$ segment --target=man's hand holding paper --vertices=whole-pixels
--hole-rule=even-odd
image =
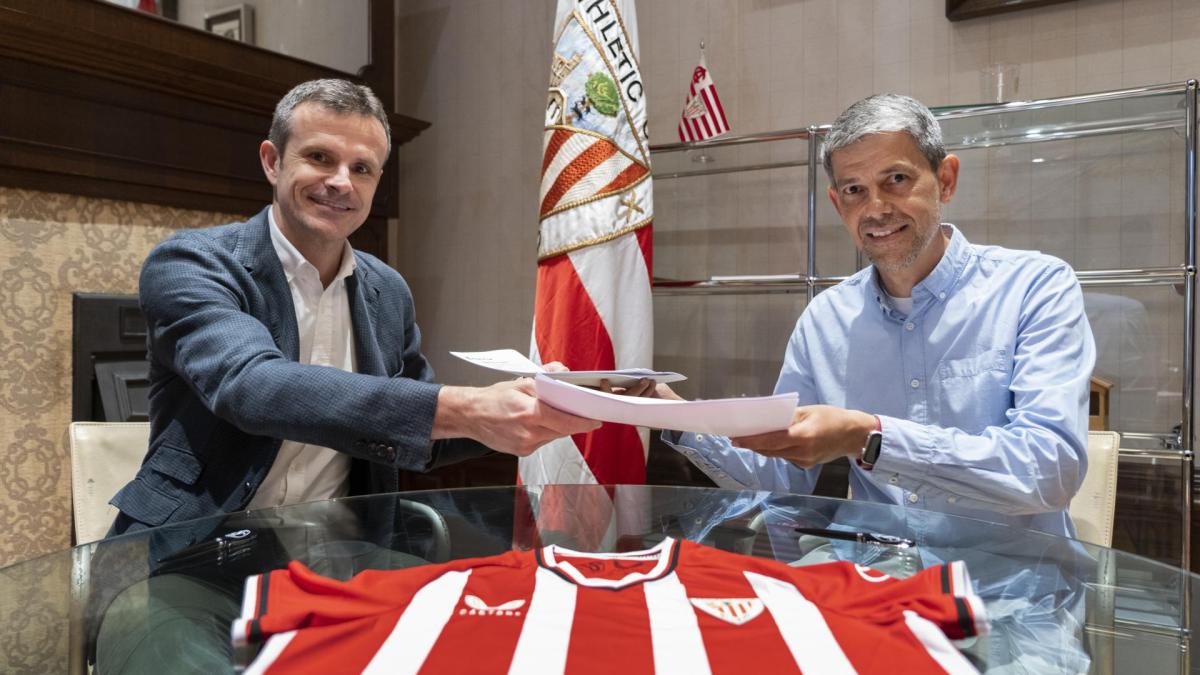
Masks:
[[[864,440],[870,432],[876,429],[876,421],[873,415],[860,411],[843,409],[825,405],[810,405],[796,408],[788,429],[748,436],[734,437],[729,440],[736,446],[749,449],[767,456],[784,458],[803,468],[810,468],[844,456],[857,457],[861,454]]]
[[[603,421],[664,429],[683,430],[728,436],[759,434],[786,428],[796,407],[797,396],[793,393],[774,396],[688,401],[679,398],[671,392],[668,396],[652,397],[616,394],[582,387],[553,379],[544,374],[535,376],[536,391],[540,401],[570,414]],[[643,381],[636,381],[626,391],[646,394],[651,388]]]
[[[862,452],[862,440],[877,425],[874,416],[864,412],[823,405],[812,405],[795,407],[788,427],[759,434],[730,437],[730,442],[735,446],[751,450],[766,456],[783,458],[806,469],[844,456],[856,457]],[[614,389],[603,384],[602,390],[629,396],[649,397],[667,400],[684,401],[668,385],[644,379],[631,387]],[[672,429],[676,431],[695,431],[691,429]]]

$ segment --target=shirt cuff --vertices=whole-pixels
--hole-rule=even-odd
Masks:
[[[900,478],[902,487],[911,490],[926,483],[931,477],[930,467],[938,462],[937,457],[943,453],[939,445],[940,441],[928,426],[903,419],[885,416],[879,416],[880,423],[884,431],[881,452],[873,468],[876,473],[895,473]]]
[[[748,485],[737,480],[719,466],[711,461],[708,456],[710,450],[706,448],[706,440],[694,433],[688,433],[664,430],[659,437],[666,443],[685,457],[690,462],[699,469],[721,488],[738,490],[753,489],[761,489],[756,485]]]

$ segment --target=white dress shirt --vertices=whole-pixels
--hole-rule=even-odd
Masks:
[[[354,336],[345,281],[356,269],[352,247],[346,242],[338,273],[328,287],[323,287],[318,271],[279,230],[272,207],[268,212],[271,239],[286,276],[292,295],[299,334],[299,363],[332,367],[355,372]],[[340,497],[347,494],[351,460],[349,456],[324,447],[285,440],[270,470],[247,507],[255,509]]]

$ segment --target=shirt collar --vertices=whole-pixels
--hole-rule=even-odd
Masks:
[[[932,271],[913,288],[914,310],[926,300],[944,301],[948,298],[953,287],[961,275],[969,257],[969,245],[964,236],[953,224],[943,223],[941,227],[943,233],[949,236],[947,248],[939,262]],[[872,281],[870,286],[882,310],[890,314],[895,311],[889,302],[879,280],[877,272],[872,265],[870,277]]]
[[[274,215],[274,206],[267,209],[270,236],[273,246],[289,281],[300,274],[311,274],[319,278],[319,272],[299,251],[286,237],[279,228]],[[343,280],[354,272],[357,266],[356,260],[351,246],[348,241],[344,243],[344,248],[339,269],[333,281]],[[300,272],[307,268],[312,272]]]

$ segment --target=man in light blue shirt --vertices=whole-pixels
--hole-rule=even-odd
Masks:
[[[908,97],[879,94],[855,103],[835,121],[821,153],[831,184],[828,194],[854,242],[873,263],[838,285],[817,295],[800,318],[789,342],[775,392],[798,392],[800,404],[787,430],[737,439],[666,431],[664,438],[722,487],[808,493],[813,489],[823,463],[846,457],[851,459],[850,485],[853,498],[962,515],[1073,537],[1075,529],[1066,510],[1085,476],[1089,382],[1096,351],[1076,276],[1065,262],[1039,253],[970,244],[957,228],[940,222],[940,209],[955,193],[960,160],[945,152],[939,126],[927,107]],[[666,385],[658,385],[657,396],[678,398]]]

